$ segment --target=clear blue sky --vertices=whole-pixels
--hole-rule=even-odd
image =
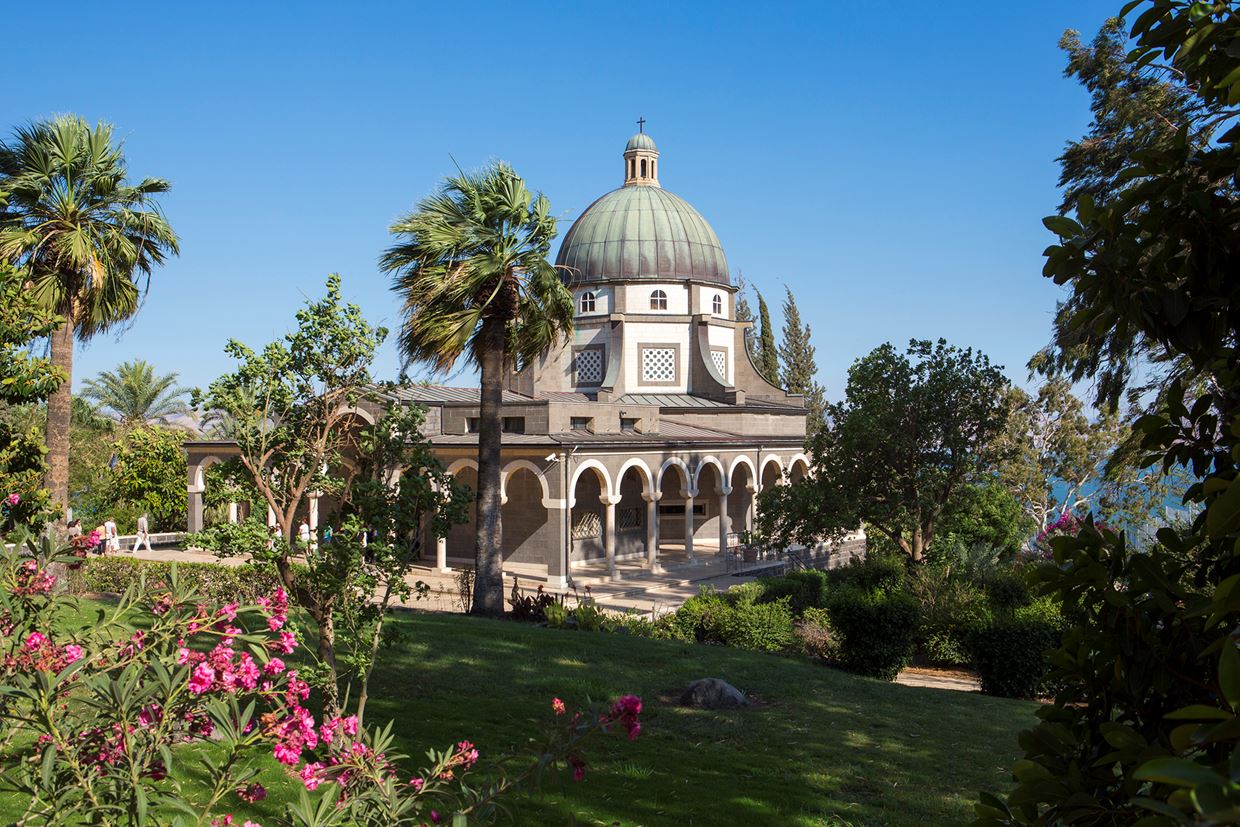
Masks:
[[[131,173],[171,179],[165,210],[182,239],[183,254],[156,274],[143,312],[120,337],[102,337],[78,352],[76,381],[138,356],[201,387],[230,366],[221,349],[230,336],[259,347],[287,329],[303,296],[320,294],[326,273],[340,271],[346,293],[374,319],[395,327],[398,309],[376,264],[390,222],[454,170],[503,157],[550,198],[563,232],[594,198],[622,183],[620,153],[640,114],[661,148],[660,180],[706,215],[723,242],[730,264],[777,304],[787,283],[812,327],[822,383],[838,399],[849,364],[881,342],[940,337],[981,348],[1022,384],[1026,359],[1046,341],[1058,290],[1040,275],[1042,250],[1052,239],[1039,223],[1057,204],[1055,156],[1089,121],[1083,88],[1064,78],[1056,39],[1070,26],[1090,37],[1122,0],[1046,0],[1022,3],[387,3],[57,3],[54,10],[21,3],[5,9],[7,83],[0,98],[0,129],[63,111],[113,121],[126,141]],[[377,366],[380,376],[394,377],[399,362],[389,342]]]

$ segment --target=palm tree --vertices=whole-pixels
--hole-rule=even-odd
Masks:
[[[502,392],[508,371],[532,363],[571,331],[573,309],[571,297],[547,258],[557,228],[546,196],[531,194],[521,176],[502,161],[481,171],[447,178],[436,192],[389,228],[399,240],[381,256],[381,268],[393,274],[392,290],[402,297],[404,318],[397,343],[406,361],[425,363],[444,373],[464,355],[481,373],[475,558],[476,574],[472,613],[495,615],[503,611],[500,473]]]
[[[180,251],[177,238],[154,199],[171,188],[164,179],[147,178],[134,185],[127,183],[127,168],[121,144],[113,140],[113,126],[101,123],[92,128],[81,117],[66,115],[17,129],[10,143],[0,143],[0,189],[8,192],[8,204],[0,213],[0,258],[26,265],[30,275],[29,289],[46,306],[66,320],[51,336],[51,360],[70,377],[48,399],[48,485],[54,501],[63,509],[68,504],[68,466],[73,337],[85,341],[130,319],[138,310],[153,268]]]
[[[153,423],[167,424],[169,417],[188,414],[190,409],[184,398],[190,389],[176,385],[178,374],[174,373],[156,376],[153,365],[139,358],[132,362],[121,363],[114,371],[102,371],[93,379],[86,380],[81,394],[114,413],[124,427]]]

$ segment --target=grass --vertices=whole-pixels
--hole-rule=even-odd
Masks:
[[[644,698],[643,735],[633,743],[617,737],[595,739],[588,747],[589,770],[583,783],[565,782],[516,803],[518,824],[537,825],[576,823],[594,825],[783,825],[818,826],[959,824],[968,821],[977,789],[1007,789],[1009,769],[1018,752],[1015,733],[1033,723],[1033,704],[939,690],[914,688],[854,677],[805,661],[751,652],[606,634],[565,631],[451,615],[401,615],[402,642],[382,653],[367,717],[372,725],[394,720],[402,751],[418,758],[428,749],[468,738],[490,756],[521,750],[526,738],[545,725],[553,695],[575,704],[633,692]],[[717,712],[680,708],[673,699],[690,680],[703,677],[722,677],[760,701],[752,710]],[[273,796],[252,815],[269,817],[294,787],[282,781],[274,762],[264,775]]]

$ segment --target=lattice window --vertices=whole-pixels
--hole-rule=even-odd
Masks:
[[[572,530],[572,537],[576,540],[594,538],[601,536],[602,530],[600,515],[596,512],[591,511],[574,515]]]
[[[594,385],[601,384],[603,377],[603,350],[598,348],[588,348],[577,351],[575,358],[575,371],[577,384],[589,384]]]
[[[672,348],[643,348],[641,354],[642,382],[674,382],[676,378],[676,350]]]
[[[727,352],[724,350],[711,350],[711,356],[714,366],[720,375],[726,380],[727,374]]]
[[[621,530],[641,528],[643,525],[644,507],[630,507],[617,510],[617,528]]]

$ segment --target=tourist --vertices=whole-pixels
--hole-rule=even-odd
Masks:
[[[118,528],[114,520],[108,516],[103,525],[105,542],[108,552],[119,553],[120,549]]]
[[[277,545],[277,540],[279,537],[279,527],[273,524],[268,527],[269,535],[267,540],[266,547],[269,551],[274,551]]]
[[[307,551],[310,548],[312,536],[310,526],[304,518],[300,523],[298,529],[298,537],[299,541]]]
[[[323,541],[324,545],[330,545],[333,537],[333,532],[330,524],[325,526],[323,530]]]
[[[136,553],[141,545],[145,544],[147,553],[152,550],[150,545],[148,523],[148,515],[144,513],[138,518],[135,538],[131,553]]]
[[[82,535],[81,520],[79,519],[74,519],[67,525],[67,535],[70,541]]]

